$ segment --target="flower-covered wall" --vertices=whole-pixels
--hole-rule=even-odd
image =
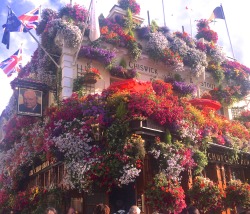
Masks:
[[[73,92],[69,98],[59,100],[44,111],[43,118],[24,116],[13,114],[3,128],[5,133],[0,144],[0,212],[13,209],[22,213],[39,213],[42,205],[47,203],[42,196],[43,190],[49,194],[54,191],[74,190],[90,193],[98,188],[106,189],[107,195],[115,187],[122,187],[135,182],[144,169],[146,156],[156,164],[152,178],[144,190],[147,205],[159,212],[179,213],[186,207],[185,196],[189,196],[194,204],[205,212],[213,210],[220,211],[228,207],[230,199],[225,197],[224,191],[210,181],[201,177],[197,177],[197,183],[214,197],[213,203],[202,204],[193,196],[198,194],[195,184],[189,192],[185,192],[181,186],[182,172],[192,171],[194,175],[201,175],[208,163],[207,152],[211,145],[217,145],[233,152],[228,161],[233,164],[242,152],[250,153],[250,134],[248,122],[240,117],[233,121],[216,112],[222,105],[229,106],[245,97],[249,91],[249,75],[250,69],[237,62],[226,59],[221,48],[216,44],[217,33],[210,31],[208,20],[200,20],[197,24],[198,32],[196,39],[183,32],[172,32],[166,27],[159,27],[155,22],[150,26],[140,26],[135,19],[140,7],[135,1],[120,0],[119,4],[126,16],[99,17],[101,37],[93,42],[88,41],[88,28],[82,42],[80,33],[88,11],[83,7],[66,5],[57,12],[50,9],[44,9],[37,31],[43,45],[49,52],[62,57],[54,58],[59,63],[64,62],[62,56],[65,50],[58,40],[59,36],[67,45],[67,49],[74,49],[81,44],[76,66],[70,70],[72,82],[69,86]],[[33,78],[49,85],[57,85],[56,90],[60,90],[63,83],[61,70],[57,68],[38,47],[30,61],[21,71],[18,78]],[[35,168],[47,162],[52,164],[63,163],[66,173],[59,185],[53,182],[48,186],[29,188]],[[134,131],[133,125],[138,123],[152,123],[160,128],[160,134],[155,134],[148,139]],[[86,86],[96,89],[93,94],[86,93]],[[245,194],[245,200],[241,205],[247,207],[249,195]],[[52,75],[57,77],[57,83],[51,81]],[[81,76],[77,74],[77,68],[82,68]],[[72,62],[75,57],[71,52]]]

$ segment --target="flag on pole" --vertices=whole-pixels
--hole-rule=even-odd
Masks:
[[[26,32],[31,29],[36,29],[38,23],[39,17],[39,8],[37,8],[27,13],[22,15],[17,18],[16,16],[10,8],[9,8],[7,20],[6,24],[5,24],[1,27],[5,28],[4,31],[4,33],[2,39],[2,43],[5,44],[7,49],[9,49],[10,39],[10,32]],[[22,24],[22,23],[26,26],[26,30],[25,28]]]
[[[89,37],[91,41],[95,41],[96,40],[100,37],[100,33],[99,22],[98,17],[96,13],[96,0],[92,0],[91,10],[90,15],[90,30]]]
[[[209,19],[207,20],[211,21],[217,18],[218,19],[225,19],[224,13],[223,10],[222,5],[217,7],[213,10],[213,11]]]
[[[4,31],[2,39],[2,43],[5,44],[7,49],[9,49],[10,39],[10,32],[13,32],[18,31],[19,27],[20,29],[21,24],[20,20],[17,18],[11,9],[9,9],[6,24],[5,24],[1,27],[5,28]]]
[[[36,8],[27,13],[20,16],[17,18],[26,26],[26,30],[23,25],[20,26],[19,31],[20,32],[27,32],[27,30],[34,29],[36,29],[38,24],[39,18],[39,14],[40,8],[38,8],[40,7]]]
[[[8,58],[0,63],[0,67],[7,76],[9,77],[15,72],[19,72],[21,70],[22,66],[22,46],[20,49],[16,51],[13,55]]]

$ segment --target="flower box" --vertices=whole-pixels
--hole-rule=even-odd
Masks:
[[[98,78],[98,76],[96,74],[92,73],[86,73],[84,76],[84,78],[83,82],[89,84],[95,84],[97,82]]]
[[[130,127],[132,131],[141,131],[142,135],[144,132],[148,135],[158,136],[160,134],[165,133],[165,127],[158,124],[154,121],[150,119],[146,119],[148,120],[136,120],[130,121]]]

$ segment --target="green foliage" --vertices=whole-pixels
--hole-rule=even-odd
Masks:
[[[123,122],[119,120],[120,121],[115,122],[107,129],[106,134],[107,141],[109,142],[110,151],[116,152],[118,150],[122,150],[125,140],[128,135],[129,128],[129,124],[127,122]]]
[[[212,62],[209,62],[208,66],[206,70],[211,73],[214,79],[219,83],[221,83],[224,78],[225,78],[224,71],[220,65],[220,64]]]
[[[125,33],[127,33],[129,35],[134,37],[134,32],[133,32],[136,26],[133,20],[132,13],[130,9],[127,10],[127,16],[123,19],[125,19]]]
[[[174,73],[174,77],[175,81],[183,82],[184,81],[181,76],[181,75],[176,73],[175,75]]]
[[[136,41],[129,41],[127,45],[129,50],[131,59],[135,61],[137,61],[141,55],[142,51],[142,49],[141,49]]]
[[[208,163],[208,161],[206,153],[198,150],[197,149],[194,153],[193,158],[196,164],[197,164],[195,168],[194,169],[194,175],[200,175],[205,167]]]
[[[151,26],[151,31],[154,32],[156,32],[157,31],[159,27],[156,22],[157,21],[153,20],[152,19],[151,24],[150,28]]]
[[[73,90],[74,92],[81,91],[81,90],[83,86],[84,80],[84,76],[80,76],[76,78],[75,78],[73,82]]]
[[[122,58],[119,64],[121,66],[125,68],[127,67],[127,63],[125,59],[123,58]]]
[[[146,153],[144,145],[144,141],[140,135],[132,134],[131,136],[126,139],[125,147],[127,147],[127,149],[126,154],[130,157],[134,159],[134,161],[139,160],[143,160],[145,156]]]
[[[116,116],[118,119],[122,119],[128,112],[126,106],[124,102],[121,102],[118,106],[116,110]]]
[[[166,129],[165,136],[165,143],[167,144],[171,144],[172,142],[172,137],[170,132],[169,129]]]

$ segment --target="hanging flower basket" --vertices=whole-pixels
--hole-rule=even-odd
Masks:
[[[145,192],[145,198],[146,204],[148,204],[154,210],[160,213],[166,214],[175,213],[179,213],[186,207],[184,190],[182,188],[178,183],[168,179],[165,174],[161,172],[161,173],[155,175],[153,182],[147,188]]]
[[[224,193],[214,182],[207,178],[199,176],[198,176],[194,179],[192,188],[188,190],[188,194],[190,198],[192,205],[193,205],[198,208],[198,210],[202,213],[207,213],[211,210],[211,213],[215,213],[219,212],[220,214],[223,209]]]
[[[90,84],[95,84],[97,82],[98,78],[98,76],[96,74],[92,73],[86,73],[84,76],[84,81],[82,82]]]
[[[83,79],[83,83],[94,84],[98,81],[97,80],[101,78],[99,70],[97,68],[93,68],[89,67],[86,69],[86,73],[84,75]]]
[[[230,181],[229,181],[227,186],[225,190],[226,194],[226,197],[225,202],[227,207],[233,210],[234,208],[238,206],[242,206],[243,208],[248,209],[250,208],[250,185],[247,183],[243,183],[239,180],[232,180]]]

